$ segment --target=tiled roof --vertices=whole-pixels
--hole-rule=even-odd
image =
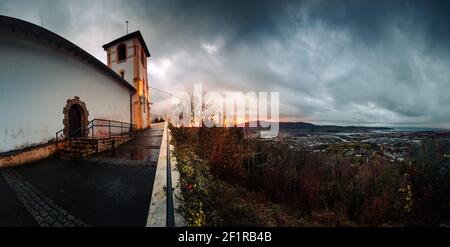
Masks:
[[[141,31],[135,31],[135,32],[128,34],[115,40],[110,42],[107,44],[103,45],[103,47],[105,50],[109,47],[116,44],[132,38],[138,38],[145,52],[147,57],[150,57],[150,53],[142,36],[140,32]]]

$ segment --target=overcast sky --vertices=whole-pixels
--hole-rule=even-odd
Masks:
[[[130,31],[141,30],[152,55],[149,61],[149,85],[168,91],[181,91],[192,90],[193,83],[202,83],[205,90],[212,91],[225,90],[236,91],[280,91],[280,114],[283,120],[306,121],[322,124],[403,125],[419,125],[450,128],[450,1],[320,1],[238,1],[120,1],[116,0],[62,1],[40,1],[0,0],[0,14],[23,19],[40,25],[43,15],[44,27],[66,38],[105,62],[106,55],[101,46],[110,41],[126,34],[125,21],[129,21]],[[168,96],[152,91],[153,112],[164,112]]]

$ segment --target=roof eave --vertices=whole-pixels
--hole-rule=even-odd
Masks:
[[[145,52],[147,57],[151,57],[151,55],[147,46],[140,31],[136,31],[132,33],[131,33],[116,39],[102,46],[103,47],[105,51],[110,47],[116,44],[132,38],[138,38]]]
[[[106,65],[90,54],[68,40],[51,31],[29,22],[21,20],[16,18],[0,15],[0,27],[15,33],[20,30],[25,36],[42,41],[44,40],[47,42],[41,42],[48,46],[53,43],[57,46],[53,48],[63,49],[67,52],[72,53],[76,56],[82,58],[80,59],[86,60],[88,64],[105,73],[111,76],[115,80],[121,84],[127,87],[130,91],[135,92],[136,90],[134,87],[119,75]]]

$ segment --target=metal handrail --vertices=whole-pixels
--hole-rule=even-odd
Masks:
[[[112,128],[120,128],[120,136],[121,136],[125,134],[129,134],[129,136],[136,136],[137,132],[137,128],[136,124],[133,124],[114,120],[102,119],[94,119],[90,121],[89,122],[87,126],[84,130],[85,134],[89,135],[89,133],[91,133],[91,137],[94,138],[95,132],[95,127],[108,127],[108,137],[115,136],[112,132]],[[69,136],[65,136],[64,131],[66,129],[62,129],[57,132],[56,133],[56,140],[57,150],[58,148],[58,143],[61,141],[67,140],[72,141],[70,140],[75,139]],[[77,133],[82,131],[83,130],[83,126],[73,132],[72,134],[77,134]],[[106,124],[96,124],[97,121],[106,122],[108,123]],[[111,124],[111,123],[115,123],[120,124],[120,126],[112,125]],[[129,131],[124,132],[123,129],[127,129]],[[61,137],[62,139],[59,138]]]

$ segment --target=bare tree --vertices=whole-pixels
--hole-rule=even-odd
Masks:
[[[213,101],[209,98],[207,93],[205,92],[202,93],[201,99],[196,99],[195,95],[193,93],[189,92],[189,106],[188,106],[190,110],[190,124],[191,126],[195,126],[197,125],[195,117],[196,110],[199,108],[199,113],[200,121],[198,124],[200,127],[204,122],[205,120],[212,119],[214,116],[214,112],[209,111],[214,105]],[[200,100],[201,104],[199,105]]]

